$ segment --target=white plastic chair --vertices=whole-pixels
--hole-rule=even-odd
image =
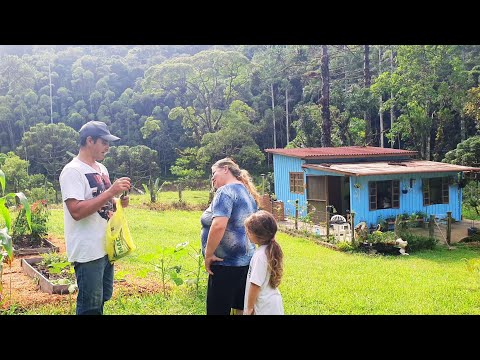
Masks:
[[[346,222],[342,224],[335,224],[334,227],[334,234],[336,238],[343,241],[347,241],[351,242],[351,237],[352,239],[350,224]]]
[[[335,222],[339,223],[342,222],[346,222],[346,218],[341,215],[333,215],[330,221],[331,223],[335,223]]]
[[[351,230],[350,225],[346,220],[346,218],[341,215],[333,215],[330,221],[333,229],[333,233],[336,239],[346,241],[351,241]]]

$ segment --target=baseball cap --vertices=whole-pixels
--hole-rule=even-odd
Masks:
[[[89,121],[80,128],[79,133],[81,138],[86,138],[89,136],[95,137],[99,137],[107,141],[115,141],[120,139],[119,137],[112,135],[108,129],[106,123],[99,121]]]

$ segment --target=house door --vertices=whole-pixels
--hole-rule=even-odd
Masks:
[[[308,211],[312,220],[314,224],[318,224],[326,221],[326,206],[328,202],[327,180],[327,176],[307,176],[307,191]]]
[[[346,207],[344,207],[343,195],[344,191],[343,189],[344,185],[344,177],[334,176],[327,176],[327,189],[329,205],[333,205],[337,212],[337,213],[345,216],[345,211]]]

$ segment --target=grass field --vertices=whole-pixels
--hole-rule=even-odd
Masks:
[[[467,271],[464,259],[480,258],[480,249],[459,243],[452,251],[440,245],[434,250],[417,252],[410,255],[396,257],[343,253],[320,246],[312,241],[281,233],[277,238],[285,254],[285,271],[280,290],[283,295],[285,314],[480,314],[480,277]],[[116,267],[116,279],[140,279],[159,281],[160,273],[155,270],[154,264],[159,264],[162,257],[162,248],[169,248],[188,240],[191,256],[200,246],[200,211],[181,211],[177,210],[159,211],[136,208],[143,201],[132,196],[132,206],[126,209],[127,216],[137,249],[134,253],[118,261]],[[171,285],[167,298],[162,293],[129,295],[120,293],[105,305],[105,314],[205,314],[206,273],[202,272],[198,295],[193,287],[184,285],[178,286]],[[63,239],[63,210],[54,209],[50,218],[50,234]],[[67,306],[50,305],[27,310],[27,314],[66,314],[69,310]],[[172,261],[170,265],[179,265],[188,270],[195,270],[196,265],[194,257],[188,256]],[[175,193],[161,194],[160,202],[163,195],[176,201]],[[205,195],[197,194],[201,204]],[[185,191],[184,200],[192,195]]]

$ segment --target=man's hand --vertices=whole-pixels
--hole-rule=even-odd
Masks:
[[[128,191],[125,190],[120,197],[121,205],[124,208],[128,206],[129,204],[129,198]]]
[[[117,179],[108,190],[109,191],[115,196],[118,196],[125,191],[129,191],[131,186],[130,178],[126,177],[122,177],[118,179]]]

